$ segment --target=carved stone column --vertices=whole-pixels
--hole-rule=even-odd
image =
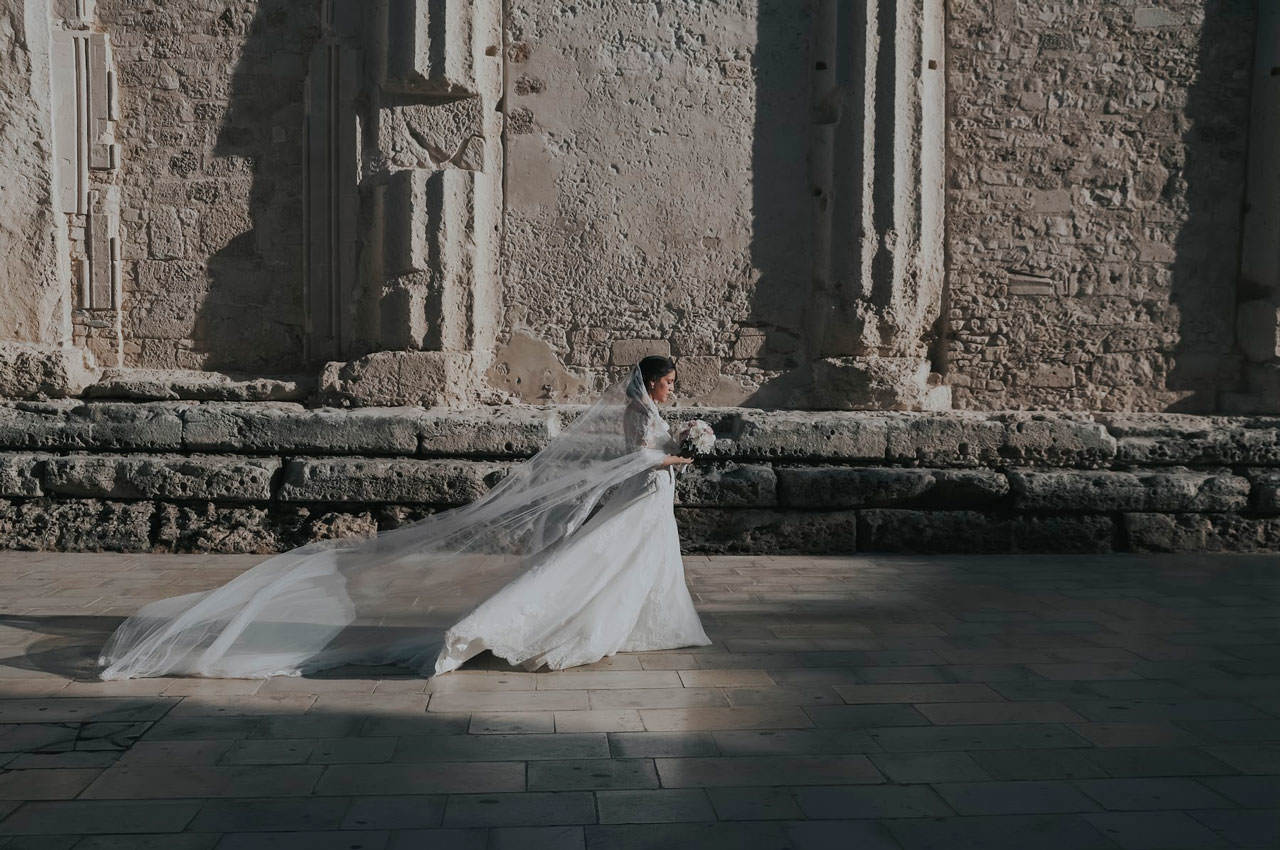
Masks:
[[[115,182],[119,164],[119,146],[115,142],[114,130],[117,117],[115,86],[109,35],[95,30],[93,0],[55,0],[53,6],[51,78],[57,207],[66,218],[72,273],[73,334],[76,344],[91,351],[100,366],[118,366],[122,356],[119,189]]]
[[[818,0],[814,21],[812,87],[813,123],[810,162],[815,227],[813,281],[806,331],[812,375],[810,406],[835,409],[938,409],[950,406],[949,391],[932,376],[928,350],[943,300],[944,136],[944,0],[869,0],[857,3]]]
[[[322,379],[323,389],[336,399],[356,403],[446,404],[469,401],[495,334],[497,249],[501,220],[501,115],[496,108],[502,91],[501,8],[498,0],[332,0],[326,11],[327,44],[317,48],[309,113],[313,148],[311,171],[309,295],[315,353],[332,359]],[[363,68],[358,86],[352,68]]]
[[[1237,343],[1245,358],[1244,393],[1225,393],[1222,405],[1231,413],[1280,413],[1280,160],[1275,152],[1280,149],[1280,78],[1275,69],[1280,67],[1280,6],[1269,2],[1259,2],[1252,85],[1252,102],[1237,316]]]

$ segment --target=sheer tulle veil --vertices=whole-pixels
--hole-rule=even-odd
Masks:
[[[402,664],[430,674],[445,629],[517,575],[546,558],[585,521],[611,488],[659,464],[665,452],[639,446],[628,435],[658,412],[636,366],[628,378],[608,387],[599,399],[477,501],[368,538],[331,540],[311,544],[271,557],[217,589],[159,600],[146,605],[114,631],[100,655],[102,680],[173,675],[250,678],[295,674],[346,664]]]

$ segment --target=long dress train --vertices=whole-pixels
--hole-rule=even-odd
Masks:
[[[659,468],[669,433],[636,367],[629,377],[605,389],[598,400],[563,426],[552,422],[550,442],[474,502],[365,539],[319,541],[273,556],[218,588],[149,602],[118,627],[100,652],[101,678],[111,680],[150,676],[262,677],[303,674],[345,664],[400,664],[425,673],[449,670],[486,647],[518,663],[559,667],[589,662],[622,649],[652,649],[707,643],[685,586],[673,511],[674,472]]]

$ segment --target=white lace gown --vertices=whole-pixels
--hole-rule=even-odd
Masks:
[[[485,650],[532,671],[543,666],[559,669],[591,663],[621,651],[649,651],[710,644],[687,589],[673,509],[675,470],[658,468],[624,482],[587,522],[520,576],[497,592],[448,630],[434,672],[444,674]],[[670,428],[656,415],[649,423],[643,442],[660,461]]]

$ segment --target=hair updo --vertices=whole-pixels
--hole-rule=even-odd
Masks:
[[[666,375],[676,371],[676,365],[671,358],[660,355],[650,355],[641,359],[637,365],[643,384],[643,388],[633,388],[629,394],[633,395],[642,391],[647,391],[651,385]]]
[[[659,355],[650,355],[641,359],[638,365],[644,382],[647,387],[652,383],[677,370],[676,365],[671,358]]]

